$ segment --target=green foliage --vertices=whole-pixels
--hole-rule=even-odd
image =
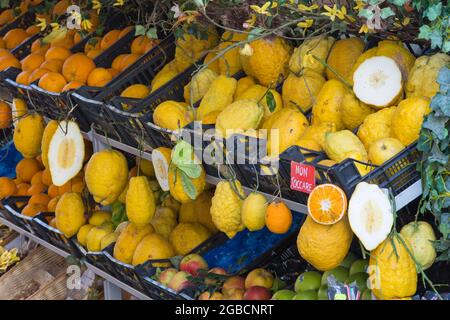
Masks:
[[[423,124],[417,147],[419,151],[423,152],[422,160],[418,165],[418,169],[421,173],[423,190],[422,201],[419,209],[421,213],[428,211],[432,213],[435,217],[442,236],[435,244],[436,249],[440,254],[437,261],[450,261],[450,155],[450,69],[445,67],[440,70],[437,81],[440,85],[440,92],[433,97],[431,104],[432,111],[426,118]]]
[[[412,0],[412,7],[419,11],[423,19],[418,38],[428,40],[430,41],[432,49],[440,49],[444,52],[450,52],[450,18],[449,20],[450,12],[450,4],[442,2],[438,0]]]
[[[126,211],[125,204],[122,203],[118,201],[117,201],[112,204],[112,222],[115,228],[121,223],[128,220],[126,213]]]

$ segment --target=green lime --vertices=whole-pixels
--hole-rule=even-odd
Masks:
[[[316,300],[318,299],[318,295],[317,291],[313,290],[307,290],[305,291],[299,292],[291,299],[294,300]]]
[[[310,271],[300,274],[296,280],[295,285],[295,292],[305,291],[310,290],[317,290],[320,288],[321,282],[321,274],[315,271]]]
[[[328,300],[328,287],[327,285],[323,285],[319,288],[318,293],[318,300]]]
[[[322,277],[321,284],[325,285],[329,284],[327,280],[329,276],[333,275],[338,282],[344,283],[346,279],[347,279],[349,275],[349,271],[347,268],[340,266],[337,267],[331,270],[324,272]]]
[[[372,294],[370,289],[365,289],[362,294],[361,296],[361,300],[373,300],[372,298]]]
[[[295,296],[296,293],[295,292],[291,290],[284,289],[282,290],[276,291],[272,297],[272,300],[292,300],[293,296]]]
[[[359,290],[362,291],[366,289],[367,288],[367,284],[368,274],[364,272],[358,272],[360,273],[356,273],[349,276],[345,282],[347,284],[351,284],[354,282],[356,282],[356,284]]]
[[[357,260],[357,259],[356,255],[351,252],[349,252],[347,256],[345,258],[341,263],[340,266],[347,268],[351,268],[350,267],[355,260]]]
[[[365,272],[367,268],[368,264],[368,261],[366,260],[361,259],[354,261],[351,266],[349,271],[349,275],[352,275],[356,273]]]

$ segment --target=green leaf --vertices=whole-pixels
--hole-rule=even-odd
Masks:
[[[446,40],[446,42],[445,40],[442,47],[442,51],[446,53],[450,52],[450,41]]]
[[[450,69],[447,67],[442,67],[439,72],[438,77],[436,81],[440,84],[440,92],[444,93],[444,94],[450,91]]]
[[[9,6],[9,0],[0,0],[0,7],[3,8],[8,8]]]
[[[430,105],[433,111],[440,111],[441,115],[443,116],[450,117],[450,96],[442,95],[443,94],[438,94],[433,97],[433,98]]]
[[[195,200],[197,195],[197,191],[193,183],[187,175],[183,172],[181,172],[182,183],[183,189],[188,196],[191,200]]]
[[[387,7],[382,9],[380,14],[382,19],[386,19],[390,17],[395,15],[395,14],[391,8],[389,7]]]
[[[441,164],[446,165],[449,160],[449,155],[445,155],[437,146],[438,145],[434,144],[432,149],[432,153],[429,158],[429,161],[432,162],[437,162]]]
[[[427,116],[423,124],[423,128],[429,129],[430,130],[436,135],[439,140],[445,139],[446,138],[448,134],[448,130],[446,128],[446,124],[449,118],[445,117],[438,117],[433,114],[429,114],[431,115]]]
[[[157,31],[156,27],[153,27],[148,30],[147,30],[146,34],[147,38],[152,39],[158,39]]]
[[[112,222],[115,228],[121,223],[128,220],[126,213],[126,209],[125,204],[122,203],[118,201],[117,201],[112,204]]]
[[[361,9],[358,14],[359,17],[362,17],[368,19],[366,20],[371,20],[374,16],[374,12],[372,10],[366,9]]]
[[[135,30],[135,36],[145,35],[146,34],[146,30],[145,26],[141,25],[136,25]]]
[[[184,165],[188,165],[193,163],[193,157],[192,159],[193,150],[192,146],[184,140],[180,140],[176,145],[172,151],[172,162],[175,166]]]
[[[431,21],[433,21],[437,19],[441,14],[442,10],[442,4],[440,1],[439,3],[432,5],[430,5],[424,13],[427,18]]]
[[[178,168],[179,169],[186,174],[189,178],[194,179],[195,179],[201,176],[202,170],[201,166],[198,164],[193,164],[187,164],[185,165],[181,164],[177,166]]]
[[[270,91],[269,90],[266,94],[266,102],[269,109],[272,114],[275,111],[276,105],[275,99],[273,93]]]
[[[429,25],[424,25],[419,28],[419,33],[418,37],[419,39],[423,39],[428,40],[432,31],[432,30]]]
[[[388,2],[393,4],[397,6],[402,6],[409,0],[389,0]]]

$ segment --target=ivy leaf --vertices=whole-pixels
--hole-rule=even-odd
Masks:
[[[395,15],[395,14],[391,8],[390,7],[386,7],[382,9],[380,15],[382,19],[386,19],[390,17]]]
[[[191,200],[195,200],[196,198],[197,192],[195,187],[193,183],[187,175],[183,172],[181,172],[182,183],[183,189]]]
[[[445,40],[442,47],[442,51],[446,53],[450,52],[450,41],[446,40],[446,42]]]
[[[450,91],[450,69],[446,67],[444,67],[440,69],[437,80],[436,80],[440,85],[440,91],[445,94],[446,93],[449,91]]]
[[[3,8],[8,8],[9,6],[9,0],[0,0],[0,7]]]
[[[443,234],[445,240],[446,238],[447,240],[449,233],[450,235],[450,213],[444,213],[441,215],[441,219],[439,227],[439,231]]]
[[[438,145],[434,144],[432,149],[432,153],[429,158],[429,161],[432,162],[437,162],[441,164],[446,165],[449,160],[449,155],[445,155],[437,146]]]
[[[359,11],[358,16],[361,17],[366,18],[368,20],[372,20],[372,19],[374,16],[374,12],[371,10],[367,9],[363,9]]]
[[[388,2],[393,4],[397,6],[402,6],[409,0],[389,0]]]
[[[274,96],[272,92],[270,91],[268,91],[266,95],[266,102],[269,109],[272,114],[275,110],[276,105]]]
[[[431,135],[428,130],[422,130],[421,134],[420,134],[417,146],[417,149],[422,152],[428,152],[431,150],[433,143],[433,139]]]
[[[436,135],[439,140],[442,140],[446,138],[448,134],[448,130],[446,128],[446,124],[449,118],[445,117],[438,117],[433,114],[430,114],[425,120],[422,127],[430,130]]]
[[[424,25],[419,28],[419,33],[418,37],[419,39],[423,39],[428,40],[432,31],[432,30],[429,25]]]
[[[156,27],[153,27],[148,30],[147,30],[146,34],[147,38],[152,39],[158,39],[157,31]]]
[[[135,30],[135,36],[145,35],[146,34],[146,30],[144,26],[142,25],[136,25]]]
[[[432,5],[430,5],[424,13],[424,14],[430,21],[434,21],[435,20],[441,15],[442,9],[442,4],[440,1],[439,3]]]
[[[438,94],[433,97],[433,98],[430,105],[433,111],[441,111],[442,116],[450,117],[450,96],[442,95],[443,94]]]

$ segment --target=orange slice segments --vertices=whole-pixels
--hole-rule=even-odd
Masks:
[[[309,196],[307,205],[308,213],[315,222],[324,225],[331,225],[341,220],[345,214],[347,209],[347,197],[343,190],[337,186],[332,184],[322,184],[315,187]]]

